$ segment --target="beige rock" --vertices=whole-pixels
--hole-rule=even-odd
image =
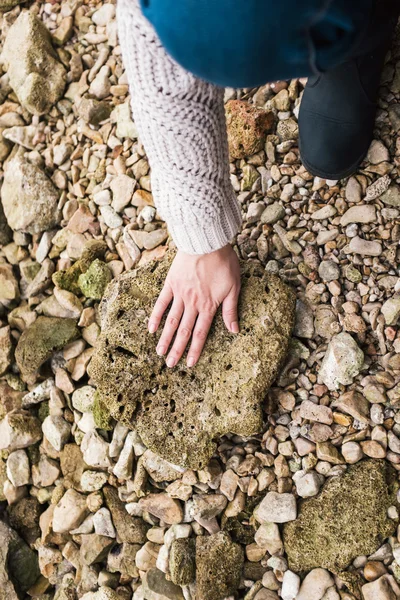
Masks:
[[[65,533],[78,527],[89,513],[86,502],[86,497],[72,489],[68,489],[55,507],[53,517],[53,524],[52,526],[55,533]]]

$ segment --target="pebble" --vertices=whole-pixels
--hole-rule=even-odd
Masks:
[[[43,433],[46,438],[50,443],[57,451],[61,451],[68,440],[70,436],[71,431],[71,427],[69,423],[61,416],[53,416],[49,415],[44,421],[42,427]]]
[[[295,495],[288,493],[284,493],[280,494],[275,492],[269,492],[255,510],[254,515],[257,521],[262,524],[266,522],[279,523],[285,523],[296,519],[297,515],[297,509]]]
[[[374,205],[358,205],[350,208],[345,212],[341,218],[340,223],[342,226],[346,226],[352,223],[364,223],[362,224],[372,223],[376,221],[376,211]]]
[[[334,586],[334,580],[328,571],[322,568],[318,568],[312,570],[307,574],[302,583],[298,594],[296,600],[321,600],[328,589]]]
[[[323,220],[328,219],[336,215],[337,211],[337,209],[333,206],[331,205],[327,205],[322,207],[322,208],[311,214],[311,218],[314,220]]]
[[[114,538],[116,537],[116,533],[115,529],[113,525],[110,511],[106,508],[102,506],[93,516],[93,524],[95,533],[98,535]]]
[[[122,218],[118,215],[112,207],[108,205],[100,206],[100,211],[106,225],[112,229],[114,229],[122,226],[123,222]]]
[[[283,219],[286,213],[285,210],[281,204],[276,202],[265,208],[261,215],[261,223],[274,224]]]
[[[86,497],[73,489],[69,489],[65,493],[54,509],[52,526],[54,533],[65,533],[77,528],[87,516],[88,512],[86,501]]]
[[[382,246],[380,242],[376,241],[368,241],[357,236],[352,238],[349,246],[349,251],[364,256],[380,256],[382,253]]]
[[[366,584],[361,587],[364,600],[395,600],[396,595],[386,575],[376,580]]]
[[[344,444],[341,449],[342,453],[345,460],[348,464],[354,464],[361,460],[364,455],[360,445],[356,442],[348,442]]]
[[[30,469],[29,460],[25,450],[20,449],[10,453],[7,460],[6,467],[7,477],[15,487],[23,486],[28,484],[30,480]]]
[[[381,311],[384,317],[386,325],[396,325],[399,319],[400,315],[400,295],[396,295],[386,300],[382,307]]]
[[[306,400],[301,403],[300,408],[300,416],[304,419],[326,424],[331,425],[333,421],[332,408],[325,406],[316,404],[313,402]]]
[[[295,573],[289,570],[286,570],[283,576],[282,583],[281,596],[282,600],[295,600],[299,592],[300,586],[301,581],[299,576]]]
[[[297,493],[300,497],[305,498],[316,496],[319,492],[321,484],[321,479],[319,474],[314,471],[310,471],[308,472],[300,470],[293,475],[293,479],[295,483]]]
[[[348,385],[352,383],[354,377],[359,374],[364,362],[364,354],[350,334],[344,332],[334,336],[329,344],[319,372],[319,378],[330,390],[334,390],[338,388],[339,384]]]
[[[111,465],[111,461],[109,455],[109,444],[95,431],[90,431],[84,435],[81,444],[81,448],[84,460],[87,465],[91,467],[103,470],[107,470]]]

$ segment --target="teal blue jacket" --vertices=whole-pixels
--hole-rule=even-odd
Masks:
[[[154,26],[163,45],[173,58],[185,68],[199,77],[223,86],[240,87],[252,87],[271,81],[309,76],[336,66],[348,58],[366,27],[374,0],[141,0],[143,12]]]

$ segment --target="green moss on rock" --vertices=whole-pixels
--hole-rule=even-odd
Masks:
[[[111,274],[110,270],[104,262],[98,259],[97,259],[92,262],[87,271],[80,275],[78,279],[78,284],[82,293],[88,298],[99,300],[103,297],[104,292],[111,279]]]
[[[55,272],[52,277],[53,283],[58,287],[66,290],[78,295],[82,294],[78,281],[80,276],[86,272],[95,260],[103,258],[107,249],[107,245],[104,241],[96,240],[90,240],[85,246],[81,258],[70,267],[67,269]]]
[[[319,496],[301,501],[297,520],[287,523],[284,527],[284,545],[289,559],[289,568],[295,571],[305,571],[318,567],[323,567],[336,574],[346,569],[356,556],[373,554],[382,544],[385,539],[395,532],[398,522],[386,516],[389,506],[397,505],[396,498],[398,487],[396,472],[389,463],[379,460],[365,460],[349,468],[341,477],[332,477],[325,485]]]
[[[107,430],[112,430],[114,421],[111,416],[109,410],[101,399],[98,393],[96,392],[92,409],[92,412],[96,427],[100,429]]]
[[[228,534],[224,532],[220,532],[209,536],[198,536],[196,539],[196,574],[197,592],[196,597],[199,600],[220,600],[235,593],[240,583],[244,560],[243,550],[241,546],[233,542]]]
[[[178,539],[173,542],[171,546],[169,560],[169,565],[171,580],[174,584],[184,586],[188,585],[195,580],[195,572],[196,568],[195,561],[195,538],[188,538],[186,539]]]
[[[109,410],[112,417],[132,428],[136,427],[145,444],[153,451],[170,462],[190,468],[203,468],[215,450],[215,439],[229,432],[241,435],[250,435],[260,431],[262,424],[261,404],[285,357],[294,322],[295,297],[292,291],[277,277],[267,273],[258,265],[242,264],[242,287],[239,305],[241,333],[235,336],[227,331],[219,309],[199,361],[194,368],[187,368],[184,357],[176,369],[166,369],[165,359],[156,355],[157,336],[148,335],[147,325],[154,303],[161,290],[173,256],[168,260],[150,264],[134,272],[127,272],[109,285],[100,307],[102,331],[89,367],[90,375],[97,386],[101,401]]]
[[[42,364],[51,356],[54,351],[60,350],[67,344],[75,340],[79,337],[79,332],[75,319],[61,318],[56,318],[40,316],[34,323],[23,332],[19,340],[15,353],[16,362],[21,373],[21,378],[25,381],[34,377]]]

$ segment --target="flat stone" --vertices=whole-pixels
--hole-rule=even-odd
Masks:
[[[169,524],[180,523],[183,519],[183,510],[180,502],[179,501],[169,497],[166,493],[152,493],[139,500],[139,506],[144,510],[155,516],[161,520]]]
[[[400,315],[400,295],[395,295],[389,299],[382,305],[381,311],[385,319],[386,325],[396,325],[399,319]]]
[[[92,533],[90,534],[83,534],[81,537],[80,557],[83,563],[88,566],[103,561],[116,541],[109,536],[98,535],[97,533]]]
[[[61,218],[61,214],[58,208],[59,192],[49,178],[38,166],[27,161],[22,154],[18,153],[6,163],[3,184],[1,190],[1,199],[8,225],[13,229],[33,234],[39,233],[57,226]]]
[[[46,438],[50,443],[57,451],[61,451],[68,440],[70,436],[71,430],[71,426],[62,416],[56,415],[55,416],[49,415],[44,421],[42,427],[43,432]]]
[[[145,267],[134,273],[126,273],[109,285],[101,306],[101,332],[89,369],[101,401],[115,419],[130,427],[133,420],[140,436],[148,448],[173,464],[197,469],[207,464],[215,448],[214,438],[227,432],[249,435],[261,430],[262,417],[260,405],[269,387],[275,378],[282,360],[285,355],[294,321],[294,298],[291,291],[276,276],[268,274],[258,267],[243,265],[244,273],[239,309],[242,334],[234,337],[227,331],[219,311],[199,362],[191,370],[182,362],[176,369],[164,370],[164,359],[156,355],[157,338],[148,334],[146,320],[160,291],[171,261],[165,260],[157,264]],[[251,304],[252,311],[243,310]],[[156,387],[156,393],[147,393]]]
[[[322,207],[322,208],[311,214],[311,218],[314,220],[323,220],[331,218],[336,215],[337,211],[337,209],[332,205],[326,205]]]
[[[14,530],[2,521],[0,523],[0,600],[20,600],[21,594],[26,594],[27,590],[31,588],[39,577],[40,573],[37,553],[30,549],[28,545],[20,538]]]
[[[112,206],[116,212],[122,212],[124,208],[130,204],[132,197],[136,184],[134,179],[124,174],[120,174],[115,178],[111,182],[110,187],[113,193]]]
[[[243,563],[243,551],[240,545],[233,542],[228,534],[224,532],[220,532],[209,536],[198,536],[196,539],[196,574],[197,592],[196,597],[200,600],[220,600],[236,593],[239,586],[242,573]]]
[[[392,184],[380,197],[380,199],[385,205],[398,208],[400,205],[400,189],[398,185]]]
[[[78,527],[89,513],[86,502],[86,496],[83,495],[72,489],[68,489],[65,493],[54,509],[52,529],[56,533],[66,533]]]
[[[383,540],[390,536],[396,530],[397,522],[388,518],[387,511],[390,506],[396,503],[396,495],[398,487],[396,473],[389,463],[379,460],[365,460],[349,467],[343,475],[330,478],[324,486],[320,494],[315,498],[306,499],[301,503],[297,520],[284,526],[284,545],[288,556],[289,568],[296,572],[322,567],[337,575],[344,569],[358,556],[368,556],[376,551],[381,545]]]
[[[165,574],[157,568],[152,568],[142,578],[142,585],[146,600],[185,600],[180,586],[175,585],[172,581],[167,581]]]
[[[66,70],[59,60],[52,46],[50,33],[42,21],[35,16],[32,11],[22,11],[17,19],[9,29],[3,48],[1,59],[9,76],[10,84],[23,107],[31,113],[37,115],[48,113],[53,105],[61,98],[66,84]]]
[[[254,515],[257,521],[262,524],[267,522],[278,523],[285,523],[296,519],[297,513],[297,509],[295,496],[290,493],[284,493],[280,494],[276,492],[269,492],[255,510]]]
[[[346,226],[351,223],[360,223],[364,224],[371,223],[376,221],[376,211],[374,205],[358,205],[350,208],[345,212],[341,218],[340,222],[342,226]]]
[[[369,423],[369,419],[370,405],[368,401],[361,393],[352,390],[341,395],[338,400],[334,400],[331,407],[350,415],[362,423]]]
[[[382,253],[382,246],[380,242],[376,241],[370,241],[363,239],[358,236],[351,239],[349,246],[349,250],[354,253],[359,254],[363,256],[380,256]]]
[[[28,457],[26,453],[22,448],[13,452],[11,452],[7,460],[7,477],[15,487],[23,486],[29,484],[30,476],[30,468],[29,461]]]
[[[299,593],[297,596],[296,600],[321,600],[324,596],[326,591],[335,584],[334,580],[330,574],[326,569],[316,568],[307,574],[300,587]]]
[[[344,461],[340,454],[338,450],[333,444],[328,441],[323,442],[317,442],[316,449],[317,458],[322,461],[328,462],[335,465],[339,465],[344,463]]]
[[[261,223],[274,224],[281,220],[286,214],[284,207],[280,203],[276,202],[266,207],[261,216]]]
[[[300,405],[300,414],[301,418],[326,424],[331,425],[333,421],[332,408],[325,406],[316,404],[313,402],[306,400]]]
[[[390,584],[387,576],[383,576],[374,581],[366,584],[361,587],[364,600],[394,600],[398,597],[393,589]]]
[[[348,385],[352,383],[354,378],[360,371],[364,362],[364,354],[350,334],[343,332],[333,337],[329,344],[319,372],[319,378],[330,390],[334,390],[338,388],[339,384]]]
[[[42,433],[41,424],[39,420],[25,411],[8,413],[0,423],[0,450],[7,450],[11,452],[22,448],[26,448],[36,443],[42,439]]]
[[[389,152],[386,146],[380,141],[374,139],[371,143],[367,156],[367,160],[374,165],[385,161],[389,161],[390,157]]]
[[[66,345],[79,337],[79,332],[74,319],[55,318],[39,316],[35,322],[23,332],[18,342],[15,354],[16,361],[21,373],[22,379],[26,380],[34,377],[40,367],[56,350],[60,350]]]

